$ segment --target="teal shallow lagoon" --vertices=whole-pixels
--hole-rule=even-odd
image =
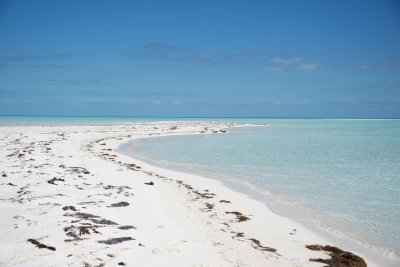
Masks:
[[[141,122],[170,121],[224,121],[254,123],[259,123],[263,120],[258,119],[240,118],[228,118],[190,117],[151,117],[129,116],[42,116],[34,115],[30,116],[22,115],[0,115],[0,127],[30,126],[77,126],[100,125],[114,125],[129,124]]]
[[[282,204],[297,210],[299,214],[304,214],[324,228],[348,237],[380,252],[384,252],[387,256],[397,258],[400,250],[400,120],[257,120],[258,124],[269,124],[265,127],[247,127],[230,129],[227,135],[176,136],[145,139],[132,142],[123,148],[124,152],[143,160],[165,167],[188,171],[248,185],[258,194],[262,193]]]
[[[136,123],[139,122],[154,121],[171,120],[172,118],[151,117],[147,117],[111,116],[12,116],[4,115],[0,117],[0,127],[27,126],[76,126],[99,125],[116,125]]]

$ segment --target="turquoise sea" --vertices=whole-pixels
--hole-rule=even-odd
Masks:
[[[267,120],[257,119],[244,121],[267,126],[235,128],[229,130],[229,134],[161,137],[134,141],[121,148],[124,152],[142,160],[164,167],[211,176],[264,201],[275,211],[304,223],[316,225],[341,238],[358,244],[368,252],[390,259],[394,266],[399,263],[400,247],[400,120],[325,120],[321,119]]]
[[[3,126],[62,126],[97,125],[115,125],[128,124],[136,122],[145,121],[150,121],[171,120],[175,118],[153,117],[147,117],[111,116],[18,116],[0,115],[0,127]],[[174,119],[181,120],[180,118],[176,118]]]
[[[107,125],[128,124],[141,121],[176,120],[213,120],[257,124],[257,127],[231,128],[227,134],[159,137],[131,141],[120,148],[121,152],[162,167],[200,174],[219,179],[235,190],[239,190],[265,202],[273,211],[332,234],[340,240],[345,239],[363,248],[367,254],[371,253],[384,266],[400,266],[400,120],[298,119],[170,118],[124,117],[53,117],[21,116],[0,116],[0,126],[35,125]]]

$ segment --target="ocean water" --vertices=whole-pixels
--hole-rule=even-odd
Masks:
[[[192,172],[213,177],[229,183],[240,184],[250,194],[265,196],[265,200],[272,199],[280,206],[285,206],[297,212],[297,219],[308,220],[322,228],[351,240],[397,262],[400,254],[400,120],[254,120],[250,122],[268,126],[234,128],[229,130],[227,134],[186,136],[174,136],[135,140],[120,148],[122,152],[143,160],[164,167]]]
[[[223,118],[193,117],[151,117],[129,116],[40,116],[34,115],[30,116],[22,115],[0,115],[0,127],[27,126],[76,126],[99,125],[127,125],[138,122],[163,121],[221,121],[244,122],[252,121],[255,123],[259,123],[258,119]]]
[[[171,118],[153,117],[148,117],[110,116],[18,116],[0,115],[0,127],[17,126],[76,126],[99,125],[116,125],[129,124],[137,122],[150,121],[154,121],[171,120]]]

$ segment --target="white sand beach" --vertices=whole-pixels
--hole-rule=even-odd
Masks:
[[[137,122],[131,125],[109,126],[0,127],[0,266],[228,266],[326,266],[331,261],[348,261],[349,265],[341,266],[364,266],[362,260],[355,255],[327,247],[313,246],[314,250],[308,249],[306,245],[337,246],[329,240],[316,234],[293,220],[275,214],[263,203],[242,193],[235,191],[216,180],[156,167],[116,152],[119,145],[135,138],[145,138],[153,136],[193,134],[224,134],[224,130],[234,125],[227,123],[195,122]],[[376,265],[358,251],[350,251],[364,259],[370,267]],[[323,248],[334,252],[318,250]]]

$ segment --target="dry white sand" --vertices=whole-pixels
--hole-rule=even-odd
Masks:
[[[155,167],[113,151],[122,143],[135,138],[175,134],[223,134],[221,130],[233,125],[222,123],[198,122],[150,122],[121,126],[18,127],[1,127],[0,133],[0,266],[214,266],[324,266],[324,264],[310,261],[311,258],[330,258],[327,252],[313,251],[305,247],[312,244],[335,245],[291,220],[272,213],[265,204],[232,190],[216,180]]]

